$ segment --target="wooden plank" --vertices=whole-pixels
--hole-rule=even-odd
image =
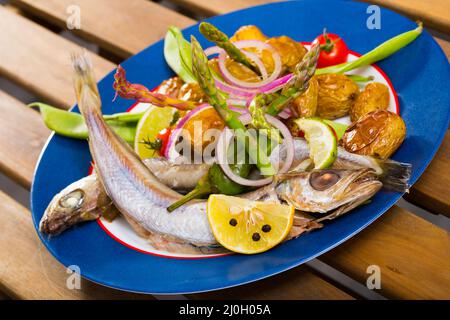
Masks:
[[[420,20],[424,22],[425,26],[430,27],[445,33],[450,33],[450,1],[434,0],[426,0],[428,1],[420,0],[361,0],[363,1],[389,8],[407,16],[414,20]]]
[[[263,4],[271,2],[277,2],[277,0],[225,0],[227,1],[219,0],[168,0],[187,9],[193,12],[200,12],[204,14],[209,16],[227,13],[233,11],[249,7]]]
[[[69,275],[64,267],[55,260],[41,243],[33,227],[29,211],[0,191],[0,248],[0,289],[11,297],[19,299],[138,299],[152,299],[151,296],[122,292],[95,284],[86,280],[81,280],[81,289],[67,289],[66,282]]]
[[[367,268],[372,265],[379,266],[381,273],[381,294],[387,297],[397,299],[448,299],[450,295],[450,246],[449,233],[418,217],[404,210],[394,206],[376,222],[355,237],[326,254],[321,256],[321,260],[351,277],[365,284],[368,277]]]
[[[405,196],[405,199],[436,214],[443,214],[450,218],[450,194],[449,190],[450,182],[450,176],[449,172],[450,164],[450,132],[447,132],[444,140],[434,159],[424,173],[413,187],[410,193]]]
[[[218,291],[201,294],[187,295],[188,298],[195,299],[234,300],[305,300],[349,300],[355,298],[320,278],[310,271],[305,267],[298,267],[283,273],[251,284]]]
[[[16,14],[0,6],[0,28],[2,32],[2,40],[0,44],[0,74],[21,85],[33,93],[55,105],[67,108],[75,101],[72,82],[70,60],[70,54],[82,50],[79,46]],[[112,63],[94,54],[91,54],[96,74],[99,79],[115,67]]]
[[[30,188],[35,165],[42,148],[50,132],[44,125],[37,112],[26,107],[23,103],[1,91],[0,92],[0,114],[3,114],[0,118],[0,170],[26,188]]]
[[[100,45],[103,49],[113,52],[117,55],[124,58],[140,51],[157,40],[163,38],[169,26],[174,25],[183,28],[192,25],[195,21],[174,11],[168,9],[150,1],[138,0],[93,0],[14,0],[12,2],[26,12],[38,16],[63,29],[67,28],[66,22],[69,16],[67,9],[71,6],[79,6],[81,15],[81,29],[73,31],[78,35]]]
[[[450,1],[430,0],[425,1],[421,0],[361,0],[392,9],[413,19],[423,21],[426,26],[439,30],[446,33],[450,33]],[[223,14],[229,12],[253,6],[277,1],[273,0],[229,0],[225,1],[221,0],[171,0],[171,1],[192,11],[198,11],[204,14],[209,15]]]

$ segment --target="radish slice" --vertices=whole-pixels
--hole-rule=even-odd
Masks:
[[[247,186],[254,186],[256,187],[266,185],[271,183],[273,179],[272,177],[262,179],[254,180],[247,179],[235,174],[231,169],[228,163],[227,152],[229,145],[235,134],[228,128],[225,128],[219,139],[216,150],[216,158],[218,163],[224,172],[230,179],[239,184]],[[278,119],[269,115],[266,115],[267,121],[280,131],[284,139],[282,144],[287,151],[286,158],[282,168],[277,172],[278,174],[287,172],[292,164],[294,157],[294,146],[292,136],[286,126]],[[238,119],[245,125],[249,124],[252,119],[250,114],[244,114]],[[280,150],[282,148],[275,148],[276,150]]]

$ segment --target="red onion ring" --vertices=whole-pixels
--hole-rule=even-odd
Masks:
[[[279,90],[288,82],[292,79],[293,75],[292,73],[291,73],[275,80],[272,82],[260,87],[258,91],[262,93],[271,93],[275,92]]]
[[[272,177],[262,179],[254,180],[247,179],[235,174],[231,169],[227,161],[227,151],[231,140],[234,136],[233,132],[230,129],[226,127],[220,137],[216,149],[216,160],[224,172],[230,179],[239,184],[247,186],[254,186],[256,187],[266,185],[271,183],[273,179]],[[280,131],[283,136],[283,143],[286,147],[287,152],[286,159],[281,169],[276,173],[282,173],[287,172],[292,164],[294,157],[294,146],[292,136],[288,128],[279,120],[269,115],[266,115],[267,121]],[[250,114],[244,114],[238,119],[245,125],[250,123],[252,119]]]
[[[241,41],[234,42],[234,45],[240,49],[253,47],[262,50],[267,50],[271,52],[275,64],[273,73],[268,77],[264,77],[267,72],[264,66],[261,61],[257,56],[252,54],[248,55],[249,52],[242,50],[243,53],[253,60],[260,70],[263,77],[263,81],[257,82],[251,82],[243,81],[233,76],[228,70],[225,65],[226,55],[223,50],[219,55],[219,68],[226,81],[234,85],[244,88],[258,88],[267,84],[275,80],[280,75],[282,67],[281,58],[276,50],[270,45],[266,43],[256,40],[245,40]]]

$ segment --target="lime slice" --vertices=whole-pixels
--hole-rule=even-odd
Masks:
[[[308,141],[310,149],[310,156],[314,163],[315,169],[325,169],[332,165],[337,155],[337,141],[332,128],[320,119],[316,118],[302,118],[295,121],[300,129],[304,132],[306,141]]]
[[[323,122],[324,122],[333,128],[336,134],[338,140],[341,139],[348,127],[348,125],[347,125],[333,121],[324,119]]]
[[[151,105],[146,112],[139,121],[137,126],[134,149],[137,154],[143,159],[160,156],[159,152],[151,149],[148,145],[143,142],[147,141],[154,142],[158,133],[162,130],[170,126],[175,113],[177,110],[174,108],[166,107],[162,108]]]

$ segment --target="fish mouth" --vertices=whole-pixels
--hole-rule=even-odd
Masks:
[[[366,169],[360,170],[351,175],[351,181],[346,188],[344,192],[345,196],[359,195],[363,197],[370,197],[377,191],[382,187],[382,183],[379,181],[375,171],[372,169]]]

